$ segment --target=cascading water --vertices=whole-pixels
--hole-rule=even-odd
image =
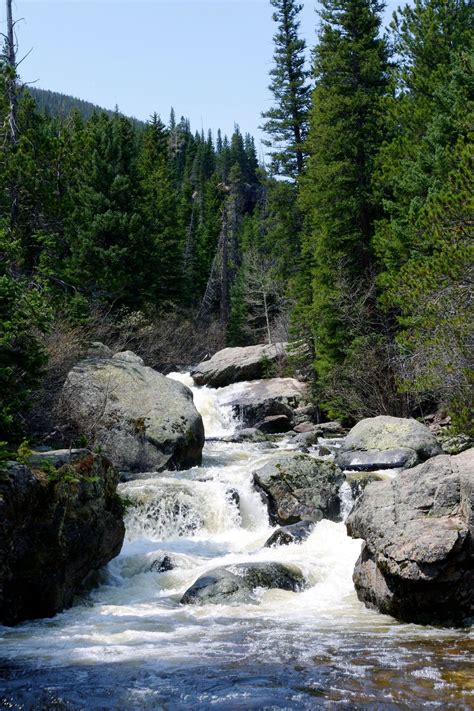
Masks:
[[[462,709],[472,708],[474,687],[467,682],[474,640],[469,631],[438,630],[397,623],[392,619],[366,609],[358,601],[352,585],[352,572],[361,544],[347,537],[344,525],[322,520],[304,543],[268,549],[262,546],[272,531],[263,502],[252,486],[251,473],[275,453],[256,444],[233,444],[216,440],[232,432],[236,426],[230,408],[219,405],[219,390],[193,387],[195,403],[202,415],[207,437],[202,466],[186,471],[147,474],[121,485],[121,493],[133,502],[127,513],[127,538],[121,553],[101,574],[100,585],[77,602],[76,606],[52,619],[1,629],[0,708],[35,709],[309,709],[325,707],[389,709],[423,707]],[[300,594],[281,590],[259,591],[256,604],[188,606],[179,604],[182,594],[199,576],[216,567],[252,561],[277,561],[293,565],[302,572],[309,586]],[[349,485],[340,490],[346,516],[352,503]],[[188,374],[170,375],[191,387],[193,382]]]

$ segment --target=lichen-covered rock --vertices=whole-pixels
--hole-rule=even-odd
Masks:
[[[362,494],[363,490],[371,483],[379,481],[383,481],[383,477],[380,475],[373,472],[360,472],[354,471],[346,474],[346,481],[349,485],[351,489],[353,499],[355,499]]]
[[[24,620],[50,616],[70,606],[83,581],[91,572],[103,566],[120,552],[124,537],[123,510],[116,492],[118,477],[110,462],[102,456],[87,452],[63,464],[64,453],[57,457],[53,451],[49,460],[44,457],[38,468],[12,462],[0,476],[0,624],[12,625]]]
[[[226,348],[217,352],[209,359],[198,364],[190,373],[197,385],[208,385],[215,388],[223,387],[234,383],[265,378],[281,359],[285,357],[287,344],[283,343],[265,344],[243,347]]]
[[[474,616],[474,448],[456,456],[440,455],[398,475],[394,479],[370,484],[356,503],[346,522],[349,536],[364,539],[365,543],[354,571],[354,580],[359,599],[385,613],[406,621],[427,624],[461,625]]]
[[[302,591],[305,586],[304,578],[300,572],[280,563],[274,562],[257,562],[232,565],[214,569],[200,577],[195,582],[184,594],[181,599],[181,604],[248,604],[256,601],[253,591],[257,588],[263,588],[272,589],[277,588],[297,592]]]
[[[290,425],[292,425],[294,411],[305,399],[307,395],[307,385],[293,378],[273,378],[271,379],[244,383],[236,389],[235,385],[219,390],[219,403],[224,406],[230,406],[235,416],[239,418],[244,427],[253,427],[259,422],[270,416],[283,415],[287,417]]]
[[[333,520],[340,520],[340,505],[339,490],[344,478],[343,474],[332,462],[319,460],[307,455],[298,453],[286,453],[277,455],[253,473],[254,486],[263,494],[266,500],[271,521],[283,526],[306,520],[316,522],[324,517]]]
[[[432,433],[425,425],[413,419],[398,418],[389,416],[379,416],[365,419],[356,424],[342,442],[340,448],[336,454],[336,462],[342,469],[352,469],[360,471],[373,471],[386,468],[409,468],[441,453],[441,447]]]
[[[62,394],[62,408],[66,419],[76,432],[89,436],[89,443],[99,447],[119,469],[134,471],[159,471],[164,469],[187,468],[200,463],[204,439],[204,432],[202,420],[194,405],[191,390],[184,385],[168,378],[148,367],[144,366],[141,358],[129,351],[115,354],[112,358],[93,358],[82,361],[69,372]]]

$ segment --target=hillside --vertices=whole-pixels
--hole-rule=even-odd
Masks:
[[[32,87],[29,90],[35,100],[39,110],[54,116],[64,117],[70,114],[74,110],[78,110],[85,120],[89,119],[94,112],[103,112],[110,116],[114,114],[113,110],[107,109],[84,100],[58,92]],[[143,127],[146,123],[130,116],[132,122],[139,127]]]

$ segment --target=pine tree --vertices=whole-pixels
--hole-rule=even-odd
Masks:
[[[278,30],[274,37],[274,66],[270,72],[272,80],[269,87],[275,99],[275,105],[261,116],[266,120],[262,128],[271,137],[265,144],[271,148],[272,168],[273,173],[293,179],[303,171],[304,145],[307,129],[308,112],[310,103],[310,87],[308,81],[308,72],[305,68],[305,41],[299,37],[299,23],[298,16],[303,6],[293,0],[270,0],[275,10],[273,20],[278,23]]]
[[[380,216],[380,207],[374,198],[372,183],[375,159],[383,138],[383,131],[380,119],[382,102],[387,92],[387,50],[385,41],[379,36],[381,4],[376,0],[324,0],[321,13],[322,23],[318,44],[314,52],[314,74],[316,85],[313,96],[308,145],[310,156],[301,189],[301,202],[306,218],[304,250],[313,264],[311,322],[316,344],[316,370],[321,383],[331,380],[333,368],[342,364],[351,346],[351,340],[361,335],[360,331],[369,333],[374,324],[367,322],[355,326],[347,321],[352,292],[359,292],[362,284],[370,293],[374,267],[372,244],[375,220]]]

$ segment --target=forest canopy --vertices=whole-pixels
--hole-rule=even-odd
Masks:
[[[16,446],[24,437],[48,441],[55,398],[67,370],[91,341],[101,341],[115,348],[131,347],[161,372],[193,363],[223,346],[283,340],[294,344],[288,370],[309,380],[321,415],[349,420],[376,414],[421,415],[438,408],[450,414],[455,429],[472,430],[473,238],[473,8],[467,0],[418,0],[397,10],[388,28],[382,28],[382,4],[375,0],[322,0],[318,36],[310,67],[298,20],[302,5],[294,0],[271,0],[275,26],[273,66],[269,76],[274,105],[261,116],[270,155],[269,168],[258,163],[254,138],[236,128],[231,136],[194,131],[186,118],[152,116],[146,123],[22,87],[14,38],[7,35],[0,63],[0,123],[2,134],[0,178],[0,440]]]

